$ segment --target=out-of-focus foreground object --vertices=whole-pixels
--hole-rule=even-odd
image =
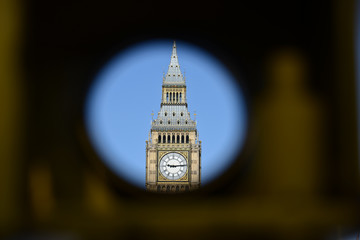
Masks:
[[[23,87],[21,84],[20,49],[22,36],[21,25],[22,10],[19,1],[12,1],[4,0],[0,2],[0,100],[0,179],[0,190],[1,194],[0,201],[0,228],[5,232],[13,232],[18,229],[22,212],[24,208],[22,199],[23,193],[21,190],[21,181],[23,177],[22,165],[23,155],[24,155],[22,141],[24,136],[23,119]]]
[[[245,239],[325,239],[333,233],[340,239],[344,230],[359,225],[359,180],[354,53],[354,1],[348,1],[272,1],[261,6],[253,1],[231,2],[186,2],[171,4],[167,2],[153,3],[149,1],[129,3],[92,1],[86,2],[65,0],[57,3],[43,0],[22,2],[2,0],[0,4],[0,190],[0,224],[1,234],[11,239],[26,239],[33,237],[64,239],[94,239],[159,238],[163,237],[208,239],[213,237]],[[226,174],[197,192],[174,196],[150,194],[131,186],[107,169],[91,145],[84,127],[84,100],[89,86],[102,63],[112,55],[134,43],[154,38],[182,39],[203,47],[219,57],[239,79],[248,100],[249,118],[248,136],[245,145],[236,162]]]

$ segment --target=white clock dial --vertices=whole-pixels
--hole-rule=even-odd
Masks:
[[[184,176],[187,171],[187,162],[185,158],[180,154],[178,153],[172,152],[167,154],[162,157],[159,163],[159,169],[162,175],[166,178],[170,180],[175,180],[179,179]]]

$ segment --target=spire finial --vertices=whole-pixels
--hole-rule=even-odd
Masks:
[[[175,57],[177,57],[176,45],[176,41],[174,40],[173,44],[172,55],[173,59]]]

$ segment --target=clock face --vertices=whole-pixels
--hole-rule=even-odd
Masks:
[[[187,171],[187,161],[181,154],[173,152],[165,155],[161,158],[159,165],[159,169],[162,175],[166,178],[170,180],[175,180],[179,179],[184,176]]]

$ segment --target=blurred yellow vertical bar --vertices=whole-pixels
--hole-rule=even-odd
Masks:
[[[322,175],[320,168],[323,157],[323,129],[320,127],[323,125],[322,106],[316,98],[310,94],[306,84],[308,82],[307,75],[307,64],[306,59],[297,49],[283,49],[274,54],[269,61],[269,86],[266,93],[258,104],[258,110],[262,134],[262,140],[258,155],[261,170],[260,174],[264,181],[263,191],[273,194],[285,194],[288,196],[308,196],[317,192],[321,183]]]
[[[51,214],[54,207],[54,201],[52,184],[51,173],[49,167],[44,165],[39,166],[33,166],[30,168],[29,177],[31,204],[33,212],[38,220],[44,220],[48,219]]]
[[[100,215],[107,215],[111,213],[112,209],[114,209],[114,204],[115,202],[110,192],[106,185],[95,175],[89,172],[86,172],[84,178],[85,176],[85,195],[86,193],[85,203],[88,208],[92,213]]]
[[[20,141],[22,131],[21,112],[21,94],[20,77],[19,52],[21,41],[20,30],[21,10],[18,0],[0,0],[0,137],[0,208],[0,226],[2,230],[10,231],[16,227],[21,213],[19,191],[20,193],[20,158],[22,153]]]

